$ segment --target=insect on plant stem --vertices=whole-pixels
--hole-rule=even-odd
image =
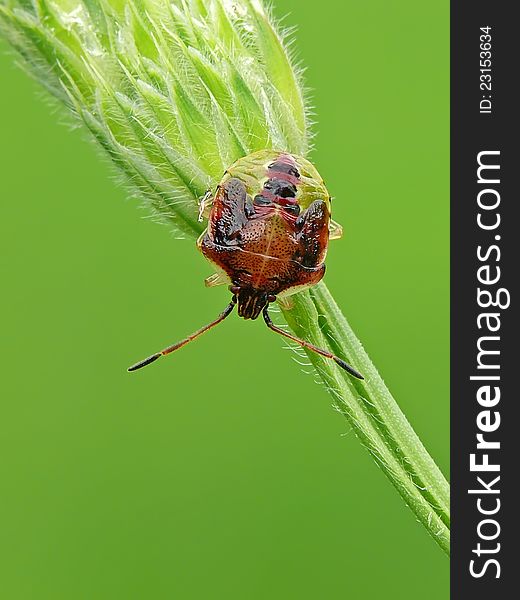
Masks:
[[[332,360],[351,375],[359,379],[363,379],[360,373],[334,354],[288,333],[273,324],[268,312],[268,305],[277,300],[277,295],[286,296],[316,285],[323,277],[330,233],[331,198],[318,172],[310,162],[302,157],[286,152],[262,150],[240,158],[227,169],[214,194],[207,192],[200,201],[199,220],[209,207],[208,226],[196,245],[204,255],[219,271],[205,282],[210,286],[228,283],[233,296],[231,302],[218,318],[186,338],[130,367],[128,371],[135,371],[180,348],[226,318],[237,304],[239,317],[255,320],[261,313],[268,328],[307,349]]]

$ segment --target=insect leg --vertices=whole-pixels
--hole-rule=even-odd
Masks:
[[[331,240],[340,239],[343,235],[343,229],[341,225],[335,221],[331,219],[329,225],[329,240]]]
[[[278,303],[283,310],[289,310],[293,308],[294,306],[294,300],[291,296],[287,296],[283,297],[278,296],[277,299]]]
[[[334,360],[337,364],[351,375],[358,379],[362,380],[365,378],[352,367],[343,360],[332,353],[323,349],[319,348],[308,342],[290,334],[275,325],[270,317],[266,306],[263,311],[263,317],[266,324],[273,331],[310,350],[327,358]]]
[[[206,278],[205,278],[204,282],[206,287],[213,287],[225,284],[230,282],[229,276],[223,272],[218,272]]]
[[[213,194],[211,190],[207,190],[203,197],[199,198],[199,205],[198,222],[202,222],[204,218],[208,218],[209,214],[209,209],[211,205],[213,198]]]
[[[166,348],[133,365],[127,369],[130,372],[137,370],[150,364],[158,359],[179,349],[199,336],[224,320],[233,310],[237,301],[235,296],[233,296],[232,300],[220,315],[216,319],[177,343]]]

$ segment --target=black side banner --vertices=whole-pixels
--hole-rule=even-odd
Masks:
[[[520,176],[519,154],[516,145],[520,133],[518,115],[520,103],[518,93],[520,27],[513,15],[514,3],[453,0],[451,6],[451,361],[452,539],[451,599],[507,599],[518,596],[520,569],[516,536],[519,503],[517,485],[520,438],[516,417],[520,396],[513,384],[520,373],[516,288],[520,269],[520,226],[519,221],[520,195],[516,178]]]

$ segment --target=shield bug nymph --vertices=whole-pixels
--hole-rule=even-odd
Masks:
[[[217,272],[205,280],[208,287],[227,283],[232,294],[231,302],[216,319],[181,341],[139,362],[127,370],[135,371],[180,348],[225,319],[238,305],[238,314],[245,319],[256,319],[261,313],[266,324],[270,329],[300,345],[334,361],[353,376],[363,380],[361,375],[344,361],[330,352],[294,336],[279,328],[271,320],[268,310],[269,304],[276,301],[285,302],[288,296],[318,283],[324,275],[328,241],[341,236],[341,227],[331,221],[330,196],[318,172],[307,159],[284,152],[264,150],[249,155],[238,160],[226,171],[214,194],[206,194],[202,200],[200,216],[208,216],[208,226],[197,242],[198,249],[216,268]]]

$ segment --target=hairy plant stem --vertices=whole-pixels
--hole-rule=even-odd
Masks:
[[[83,124],[116,167],[133,194],[141,198],[158,218],[182,235],[195,239],[204,227],[197,219],[197,200],[217,184],[224,169],[241,156],[260,149],[275,148],[302,155],[308,152],[309,138],[307,110],[299,74],[275,25],[259,0],[0,0],[0,29],[28,71]],[[293,307],[281,311],[291,329],[298,335],[343,357],[365,376],[365,381],[354,380],[333,362],[308,352],[309,358],[334,399],[335,407],[347,418],[356,434],[420,521],[444,551],[449,552],[449,486],[403,414],[323,282],[311,290],[295,295]]]
[[[298,294],[291,309],[282,311],[292,331],[319,346],[327,347],[333,352],[344,358],[364,375],[364,381],[354,379],[332,361],[326,361],[312,352],[306,353],[333,397],[336,409],[347,418],[357,436],[418,518],[444,551],[449,553],[450,526],[449,507],[449,485],[437,466],[428,453],[394,399],[324,283],[322,282],[308,291]]]

